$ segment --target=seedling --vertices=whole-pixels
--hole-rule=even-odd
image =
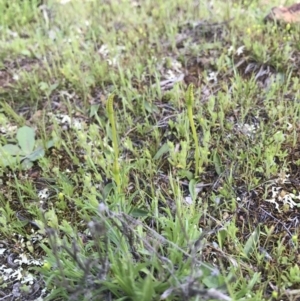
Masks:
[[[193,84],[190,84],[187,91],[186,100],[187,110],[190,126],[192,131],[192,135],[194,140],[195,146],[195,153],[194,157],[195,161],[195,175],[198,176],[199,174],[200,151],[199,147],[199,143],[197,134],[194,122],[193,115],[194,96],[193,91]]]
[[[41,158],[45,155],[45,149],[41,142],[35,140],[35,133],[33,129],[27,126],[22,126],[24,127],[19,128],[17,132],[16,138],[18,143],[16,144],[7,144],[3,146],[0,145],[0,165],[5,166],[13,166],[18,163],[21,163],[22,168],[27,169],[33,166],[33,162]],[[53,140],[49,140],[46,144],[47,149],[53,146]]]

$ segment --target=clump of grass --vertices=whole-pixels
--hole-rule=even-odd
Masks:
[[[30,247],[30,256],[43,257],[45,264],[40,271],[51,294],[45,300],[160,300],[231,300],[268,300],[273,297],[284,299],[299,286],[298,250],[299,240],[297,210],[299,185],[297,181],[299,166],[299,92],[297,28],[273,29],[260,22],[256,0],[250,5],[240,1],[215,1],[214,14],[210,13],[204,0],[195,6],[193,0],[144,1],[142,6],[134,5],[132,1],[71,1],[63,6],[58,3],[38,9],[32,5],[33,0],[0,2],[0,21],[2,33],[0,40],[0,90],[6,93],[0,97],[0,145],[15,143],[14,126],[26,125],[35,129],[37,139],[43,138],[43,146],[52,137],[56,141],[28,171],[10,165],[0,170],[0,234],[11,240],[15,233],[31,236],[30,225],[35,225],[41,235],[48,234],[43,242],[36,243],[45,253],[35,252],[35,247]],[[186,90],[168,78],[183,72],[196,81]],[[248,18],[235,18],[232,22],[216,23],[245,13]],[[118,91],[118,103],[113,101],[112,91]],[[27,244],[20,253],[28,253]]]

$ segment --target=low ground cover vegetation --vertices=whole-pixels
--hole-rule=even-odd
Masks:
[[[299,24],[266,22],[265,17],[276,3],[265,1],[124,0],[98,1],[17,1],[1,0],[0,8],[0,300],[260,300],[300,300],[299,212],[300,115],[299,86]]]

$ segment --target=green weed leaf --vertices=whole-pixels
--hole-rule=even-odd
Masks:
[[[52,140],[47,141],[46,146],[47,149],[54,147],[56,141],[54,139],[50,139]]]
[[[244,247],[244,250],[243,250],[246,257],[249,257],[250,255],[254,250],[256,246],[259,239],[260,233],[259,227],[257,227],[252,233],[248,239]]]
[[[44,148],[40,146],[41,147],[39,147],[28,155],[25,157],[31,161],[35,161],[43,157],[44,157],[45,153],[45,152]]]
[[[17,130],[17,139],[20,146],[22,150],[25,154],[29,154],[33,151],[35,143],[35,133],[33,129],[27,126],[24,126]]]
[[[210,264],[209,263],[205,263],[205,265],[201,265],[200,268],[203,274],[202,275],[202,282],[209,288],[216,288],[221,286],[224,285],[224,280],[225,282],[224,276],[220,273],[218,269],[214,267]]]
[[[4,158],[3,156],[0,160],[0,166],[12,166],[16,164],[17,162],[17,161],[16,157],[11,156],[8,156]]]
[[[1,149],[4,153],[5,154],[7,154],[13,156],[21,155],[22,153],[21,149],[16,145],[12,144],[6,144],[8,145],[4,145]]]
[[[160,148],[155,155],[153,159],[156,160],[160,159],[161,157],[169,151],[169,148],[168,143],[164,143]]]
[[[100,106],[100,104],[93,104],[95,105],[91,105],[90,110],[89,118],[90,116],[90,118],[95,116],[97,113]]]
[[[213,160],[215,168],[216,171],[219,176],[221,174],[223,170],[222,168],[222,164],[221,159],[218,153],[217,152],[216,150],[213,155]]]
[[[1,147],[0,148],[0,166],[11,166],[15,164],[16,164],[17,159],[16,159],[15,155],[21,154],[21,151],[18,146],[12,144],[8,144]]]
[[[193,178],[189,183],[189,192],[193,200],[194,201],[196,197],[196,189],[195,191],[196,182]]]
[[[146,217],[149,216],[149,211],[148,211],[141,209],[137,208],[133,208],[133,209],[130,213],[130,215],[136,218],[142,217]]]
[[[217,234],[218,243],[221,249],[223,248],[223,244],[225,241],[228,235],[228,233],[226,229],[222,229],[218,231]]]
[[[21,162],[23,163],[21,163],[24,170],[30,169],[33,165],[33,163],[34,162],[30,161],[31,160],[26,158]]]
[[[149,301],[153,300],[153,296],[155,295],[154,282],[151,276],[151,274],[148,274],[145,279],[144,278],[142,284],[141,297],[140,295],[142,301]]]

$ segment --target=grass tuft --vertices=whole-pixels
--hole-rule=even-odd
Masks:
[[[264,23],[264,18],[277,3],[266,1],[196,1],[191,0],[141,1],[90,1],[30,0],[16,1],[1,0],[0,8],[0,299],[65,301],[70,300],[173,300],[299,300],[299,170],[300,160],[299,137],[300,96],[299,81],[299,25]]]

